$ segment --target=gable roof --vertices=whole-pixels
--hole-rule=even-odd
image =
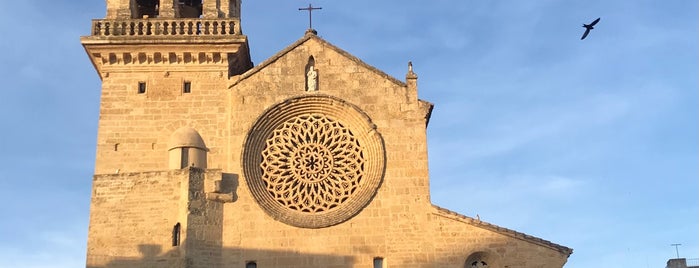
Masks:
[[[477,227],[498,233],[510,237],[553,249],[564,254],[568,257],[573,253],[573,249],[560,245],[551,242],[540,238],[529,235],[509,229],[485,222],[484,222],[479,219],[475,219],[455,212],[435,205],[433,205],[434,210],[433,214],[450,219],[462,222]]]
[[[334,45],[319,37],[312,31],[307,31],[303,37],[256,66],[239,76],[237,80],[233,81],[229,87],[230,88],[253,75],[279,59],[291,51],[308,41],[312,39],[319,42],[363,67],[394,83],[404,87],[407,86],[405,82],[399,80],[372,66],[364,62],[360,59]]]

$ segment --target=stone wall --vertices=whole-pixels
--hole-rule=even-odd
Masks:
[[[205,0],[203,3],[203,16],[206,18],[240,18],[240,0]],[[131,18],[131,4],[137,0],[106,0],[107,12],[106,18],[109,19],[117,19],[115,18],[126,19]],[[177,1],[169,0],[160,0],[160,18],[174,18],[177,12],[175,12]]]
[[[223,178],[220,170],[203,170],[195,168],[181,169],[183,170],[96,175],[94,179],[88,246],[88,267],[217,267],[221,263],[223,218],[223,203],[219,199],[227,194],[214,193],[214,182]],[[179,224],[178,232],[174,225]]]
[[[227,129],[226,85],[227,78],[219,72],[178,71],[174,66],[170,71],[112,72],[103,82],[97,145],[97,156],[95,174],[109,174],[118,169],[124,172],[132,172],[158,170],[166,170],[168,166],[167,142],[171,134],[180,127],[187,126],[192,127],[200,133],[209,149],[209,168],[223,168]],[[191,82],[191,93],[182,93],[184,80]],[[139,82],[146,82],[146,92],[142,94],[138,93]]]
[[[301,41],[254,69],[231,87],[232,127],[231,143],[232,151],[241,151],[245,136],[258,117],[269,108],[290,98],[323,94],[337,97],[357,107],[367,115],[383,138],[386,154],[386,167],[384,180],[372,202],[358,215],[344,223],[323,229],[301,229],[271,220],[259,207],[246,190],[245,178],[241,179],[240,201],[225,207],[237,213],[225,213],[224,245],[228,247],[255,250],[285,251],[291,248],[303,248],[305,252],[327,255],[349,255],[355,257],[343,267],[370,267],[374,257],[381,256],[390,259],[391,264],[400,267],[426,265],[431,255],[430,237],[424,235],[428,227],[429,189],[427,171],[427,157],[425,141],[425,111],[418,101],[416,91],[410,91],[404,83],[391,78],[319,39],[312,37]],[[312,55],[319,78],[317,92],[305,92],[305,65]],[[275,257],[257,256],[260,266],[278,265],[274,267],[300,267],[279,265]],[[242,163],[238,154],[231,154],[232,163]],[[257,258],[245,256],[246,250],[242,250],[243,259]],[[324,267],[319,264],[302,267]],[[237,260],[231,256],[230,261]]]
[[[175,267],[185,256],[179,248],[172,248],[172,230],[176,223],[186,224],[186,214],[183,210],[183,203],[186,204],[187,193],[182,191],[186,188],[188,173],[186,169],[177,171],[98,175],[94,177],[88,236],[88,267],[105,267],[116,260],[122,263],[158,262],[163,264],[153,267]]]
[[[431,219],[431,223],[435,248],[435,263],[439,267],[470,267],[474,261],[485,261],[489,267],[507,267],[511,268],[528,267],[563,267],[569,254],[568,249],[544,240],[511,230],[489,224],[476,219],[469,218],[441,208],[435,207]]]
[[[260,267],[372,267],[374,258],[383,258],[387,267],[471,267],[468,262],[478,260],[490,262],[489,267],[562,267],[571,251],[555,244],[437,209],[430,203],[426,137],[426,127],[431,105],[418,99],[414,79],[406,84],[387,75],[313,35],[308,35],[288,48],[244,74],[228,78],[218,69],[209,71],[198,65],[147,65],[132,67],[126,65],[111,70],[104,80],[101,104],[96,167],[95,176],[88,249],[88,266],[99,267],[242,267],[252,260]],[[352,107],[380,136],[385,153],[385,166],[383,179],[371,201],[356,215],[331,226],[323,228],[300,228],[284,223],[286,219],[262,210],[256,199],[243,169],[246,164],[256,168],[261,155],[245,158],[246,136],[260,134],[252,127],[260,120],[274,120],[260,116],[271,109],[287,102],[313,96],[330,100],[328,105]],[[201,135],[208,149],[208,170],[203,173],[194,169],[164,171],[168,166],[167,141],[173,131],[185,126],[193,128]],[[306,65],[312,56],[318,75],[318,91],[306,92]],[[172,248],[170,231],[176,222],[182,223],[184,247]],[[182,81],[192,81],[192,93],[181,93]],[[144,94],[138,94],[138,82],[146,82],[148,87]],[[377,158],[366,158],[367,165],[379,162]],[[221,192],[215,188],[216,180],[221,180]],[[345,114],[331,114],[342,121]],[[322,107],[309,108],[323,114]]]

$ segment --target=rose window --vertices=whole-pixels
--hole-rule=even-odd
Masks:
[[[314,114],[296,117],[284,123],[267,139],[266,147],[262,152],[263,161],[260,165],[263,171],[262,177],[267,190],[278,203],[290,209],[308,213],[313,213],[331,210],[347,200],[356,190],[361,183],[363,170],[363,156],[360,144],[350,131],[338,122],[322,115]]]
[[[382,137],[368,116],[355,106],[335,97],[315,93],[311,96],[300,96],[286,100],[273,106],[261,114],[251,127],[246,138],[242,154],[244,177],[252,196],[266,213],[274,219],[294,226],[308,228],[321,228],[331,226],[348,220],[356,215],[370,203],[382,183],[385,170],[385,151]]]

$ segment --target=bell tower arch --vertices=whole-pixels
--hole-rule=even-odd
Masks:
[[[107,8],[107,19],[140,19],[145,17],[154,18],[240,18],[241,0],[106,0]]]
[[[160,4],[160,0],[130,0],[130,7],[132,15],[132,18],[136,19],[141,18],[154,18],[158,17]]]

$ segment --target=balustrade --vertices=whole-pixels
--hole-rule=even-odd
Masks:
[[[241,34],[239,20],[237,19],[140,19],[118,20],[107,20],[101,19],[92,21],[92,35],[95,36],[220,36]]]

